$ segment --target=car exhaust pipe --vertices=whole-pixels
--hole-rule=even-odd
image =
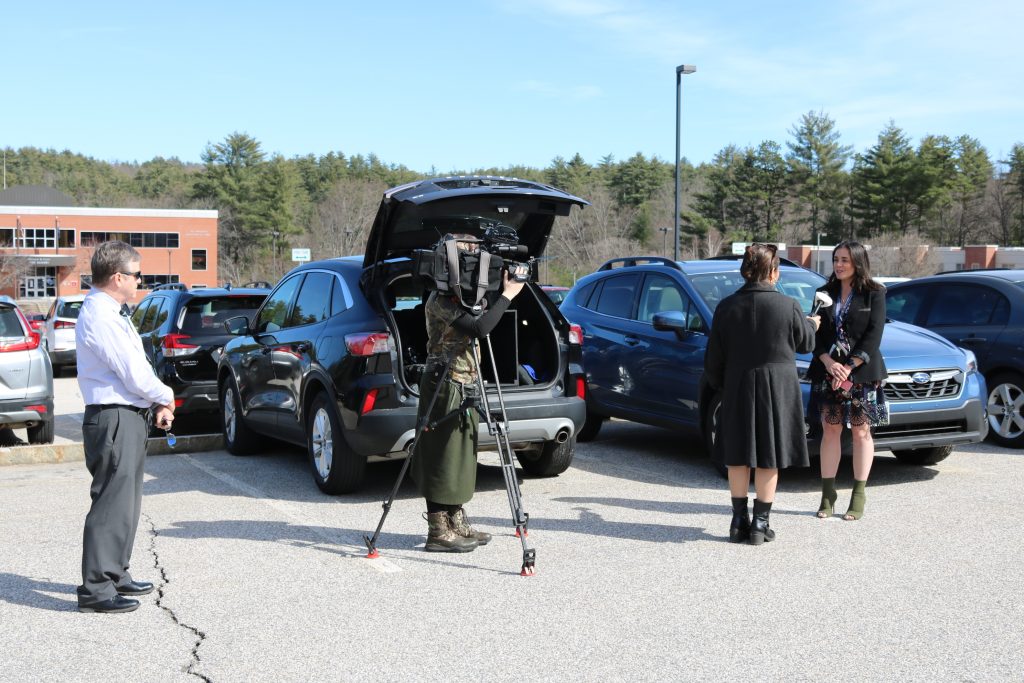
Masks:
[[[559,444],[565,443],[569,439],[570,433],[568,428],[563,428],[556,433],[555,438],[555,442]]]

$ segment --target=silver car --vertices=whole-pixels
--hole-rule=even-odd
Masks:
[[[77,320],[85,295],[76,294],[57,297],[46,315],[43,331],[43,343],[45,350],[49,353],[54,375],[59,376],[62,368],[76,366],[76,352],[75,329]]]
[[[0,427],[15,428],[26,428],[30,443],[52,443],[54,439],[54,394],[53,373],[49,356],[42,347],[40,334],[32,329],[21,310],[13,302],[0,300]]]

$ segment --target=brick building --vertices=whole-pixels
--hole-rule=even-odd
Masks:
[[[119,239],[136,247],[142,256],[141,267],[147,287],[169,282],[181,282],[190,286],[217,286],[217,210],[132,209],[75,207],[69,197],[51,188],[22,186],[0,192],[0,292],[25,302],[47,303],[56,296],[88,292],[91,283],[90,262],[93,248],[104,240]]]

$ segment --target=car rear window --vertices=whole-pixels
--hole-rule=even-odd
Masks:
[[[199,297],[191,299],[186,305],[183,319],[180,328],[181,332],[194,335],[225,333],[223,323],[230,318],[244,315],[250,318],[263,302],[265,296],[241,295],[219,297]]]
[[[81,301],[65,301],[56,313],[57,317],[77,319],[83,302]]]
[[[15,308],[7,307],[0,307],[0,337],[6,338],[13,337],[25,337],[25,331]]]

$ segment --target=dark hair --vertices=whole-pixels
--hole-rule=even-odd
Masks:
[[[881,285],[872,279],[870,269],[870,263],[867,250],[861,243],[854,241],[842,241],[834,247],[832,254],[834,260],[837,251],[841,248],[847,248],[855,271],[852,280],[852,289],[859,292],[882,289]],[[831,284],[838,281],[833,270],[826,284]]]
[[[773,244],[754,243],[746,248],[741,265],[740,271],[745,280],[750,283],[767,281],[773,272],[779,268],[780,261],[777,252],[777,246]]]
[[[91,258],[91,268],[92,282],[94,286],[104,287],[115,274],[126,270],[131,261],[141,261],[141,255],[135,248],[122,241],[106,241],[97,246]]]

